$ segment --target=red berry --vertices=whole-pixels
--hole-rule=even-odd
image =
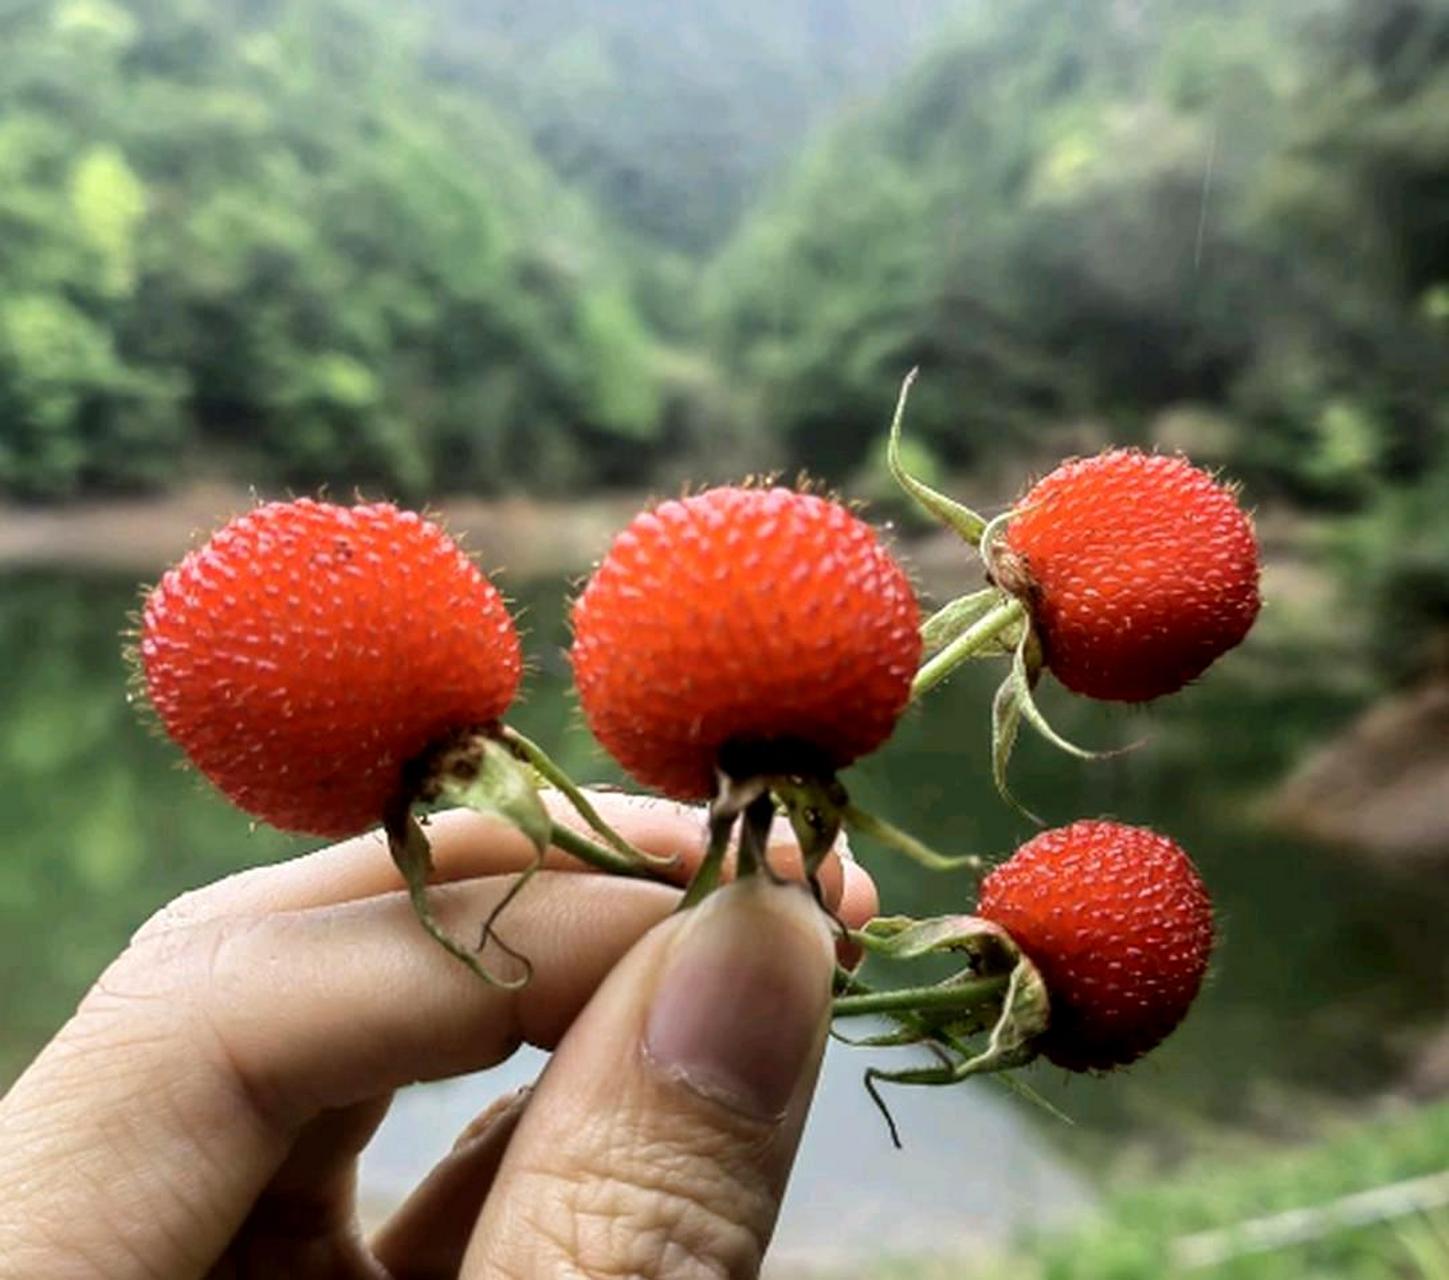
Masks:
[[[238,807],[280,828],[331,836],[355,833],[377,823],[403,794],[405,766],[453,732],[493,725],[509,706],[521,676],[518,633],[499,593],[438,525],[384,503],[344,507],[305,500],[263,505],[232,521],[165,575],[146,600],[139,648],[148,696],[166,729],[201,771]]]
[[[888,737],[906,704],[921,651],[918,608],[908,577],[866,524],[835,501],[784,489],[725,487],[662,505],[635,518],[616,540],[574,607],[572,662],[585,715],[598,740],[638,781],[684,799],[713,795],[718,765],[737,777],[758,773],[829,772],[871,752]]]
[[[1184,459],[1120,449],[1063,464],[1033,487],[1018,504],[1023,512],[1007,526],[1001,581],[1028,601],[1048,668],[1069,690],[1098,699],[1133,702],[1148,700],[1180,689],[1246,636],[1260,608],[1257,546],[1250,522],[1231,491]]]
[[[1050,1023],[1039,1045],[1049,1060],[1076,1072],[1129,1064],[1163,1040],[1185,1016],[1203,981],[1214,938],[1211,900],[1190,860],[1174,842],[1151,831],[1107,821],[1081,821],[1037,835],[983,881],[977,914],[1005,928],[1041,972],[1051,999]]]

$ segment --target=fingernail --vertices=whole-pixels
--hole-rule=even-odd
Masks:
[[[795,886],[774,886],[757,876],[717,891],[695,910],[668,954],[646,1023],[644,1049],[655,1065],[694,1091],[755,1119],[774,1119],[782,1116],[803,1073],[813,1066],[829,1004],[831,957],[829,934],[823,915],[807,893]]]
[[[450,1152],[455,1155],[462,1154],[480,1142],[495,1140],[503,1128],[512,1128],[520,1118],[533,1092],[533,1085],[525,1085],[496,1099],[482,1112],[473,1119],[458,1136]]]

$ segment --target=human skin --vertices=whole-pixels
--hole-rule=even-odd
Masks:
[[[657,883],[583,873],[558,851],[501,918],[500,932],[533,966],[532,980],[515,991],[487,987],[419,930],[381,839],[368,835],[289,862],[242,873],[179,898],[150,919],[84,998],[75,1014],[0,1102],[0,1276],[73,1280],[188,1280],[192,1277],[402,1280],[535,1276],[750,1277],[760,1268],[808,1108],[828,1028],[832,944],[826,918],[803,888],[753,880],[718,891],[692,912],[674,914],[678,891]],[[367,1241],[355,1220],[356,1161],[400,1085],[480,1070],[504,1060],[524,1041],[556,1051],[538,1084],[489,1108],[395,1214]],[[530,858],[524,840],[494,820],[452,812],[432,821],[439,917],[459,935],[475,930]],[[701,852],[700,811],[610,792],[593,800],[626,837],[652,853],[678,855],[681,879]],[[875,913],[875,887],[852,862],[832,857],[821,874],[827,900],[849,925]],[[798,869],[798,850],[772,844],[771,864]]]

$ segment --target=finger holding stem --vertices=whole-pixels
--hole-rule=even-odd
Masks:
[[[738,814],[733,810],[721,811],[712,807],[709,821],[707,846],[704,856],[691,880],[677,909],[683,911],[697,904],[718,886],[730,840]]]

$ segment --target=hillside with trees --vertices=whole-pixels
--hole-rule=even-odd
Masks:
[[[476,86],[501,110],[522,122],[542,155],[566,181],[589,193],[623,236],[656,249],[701,256],[732,231],[758,191],[786,166],[808,131],[844,105],[878,97],[896,72],[932,38],[960,0],[740,0],[726,4],[641,0],[603,5],[574,0],[432,0],[441,39],[430,55],[430,68],[453,82]]]
[[[1221,420],[1221,453],[1241,471],[1309,500],[1349,500],[1371,479],[1416,475],[1441,452],[1444,403],[1445,175],[1449,170],[1445,9],[1437,3],[1359,4],[1338,15],[1322,4],[1021,2],[981,10],[912,74],[884,108],[847,122],[806,158],[794,184],[746,227],[712,270],[719,339],[724,356],[763,392],[766,414],[789,441],[793,461],[834,467],[861,460],[880,432],[881,402],[903,368],[919,362],[925,374],[912,425],[951,464],[963,464],[1087,416],[1107,421],[1115,439],[1148,439],[1157,416],[1174,407]]]
[[[0,496],[27,501],[164,488],[201,476],[266,487],[362,486],[411,498],[443,492],[560,494],[775,467],[868,485],[894,386],[912,363],[924,368],[910,426],[920,464],[951,471],[1022,465],[1109,439],[1182,447],[1233,470],[1263,500],[1346,516],[1345,563],[1404,619],[1449,615],[1449,53],[1449,0],[1054,0],[672,4],[436,0],[404,8],[360,0],[28,0],[0,17]]]
[[[754,215],[711,266],[707,292],[716,349],[789,464],[839,476],[878,462],[881,428],[901,372],[922,366],[909,429],[924,462],[960,472],[1005,456],[1034,462],[1110,440],[1187,449],[1245,479],[1256,498],[1336,515],[1341,555],[1368,603],[1390,611],[1378,634],[1400,668],[1423,659],[1414,636],[1449,619],[1449,23],[1445,0],[1281,0],[1278,4],[1019,0],[969,12],[880,105],[843,122],[802,158],[792,182]]]
[[[164,483],[191,472],[230,472],[252,484],[369,484],[414,497],[446,486],[494,490],[511,483],[558,488],[601,480],[654,438],[661,414],[649,336],[586,203],[565,189],[517,130],[473,94],[426,77],[422,63],[428,28],[402,11],[353,0],[212,4],[209,0],[61,0],[8,10],[0,28],[0,382],[0,490],[29,499]]]

